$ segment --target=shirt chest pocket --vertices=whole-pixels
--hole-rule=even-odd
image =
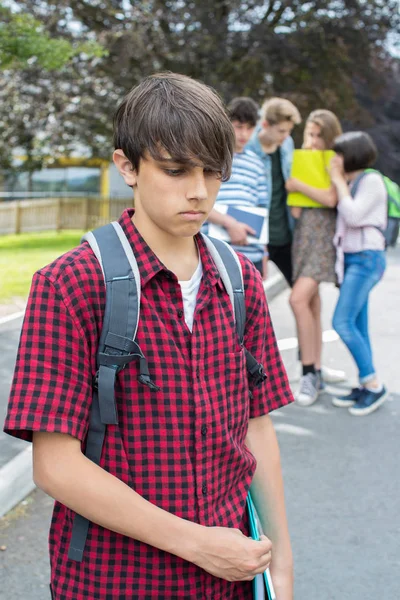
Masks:
[[[249,417],[249,406],[250,398],[247,375],[246,362],[244,349],[242,348],[239,352],[227,353],[225,357],[225,370],[226,398],[228,405],[228,423],[229,429],[233,430],[240,437],[246,435]]]

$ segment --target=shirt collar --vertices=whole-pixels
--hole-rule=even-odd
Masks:
[[[137,261],[141,279],[141,286],[142,288],[154,277],[163,271],[169,273],[168,269],[163,264],[154,253],[145,241],[131,220],[134,213],[134,209],[126,209],[122,214],[118,221],[128,239],[134,253]],[[198,247],[203,270],[203,278],[211,285],[217,285],[223,287],[218,270],[200,233],[194,237]]]
[[[257,125],[255,130],[253,133],[251,138],[246,147],[252,150],[257,154],[260,155],[264,155],[266,154],[263,150],[260,142],[258,136],[261,130],[261,126]]]

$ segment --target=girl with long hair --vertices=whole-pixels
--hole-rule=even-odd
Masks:
[[[319,285],[322,281],[335,283],[335,251],[333,240],[335,234],[337,194],[333,185],[328,189],[319,189],[291,177],[286,184],[288,192],[300,192],[323,206],[323,208],[292,208],[292,214],[297,218],[294,233],[292,250],[293,272],[293,286],[290,298],[290,302],[296,321],[302,367],[302,375],[296,399],[300,405],[309,406],[317,400],[319,392],[323,389],[321,373],[322,335],[321,318],[321,302],[319,292]],[[334,113],[328,110],[320,109],[312,112],[307,119],[304,132],[303,148],[311,151],[332,149],[335,138],[342,133],[340,122]]]

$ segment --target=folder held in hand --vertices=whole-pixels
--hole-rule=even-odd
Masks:
[[[291,176],[313,187],[320,189],[329,189],[331,186],[331,180],[328,172],[331,159],[336,154],[331,150],[322,151],[318,150],[307,150],[303,149],[294,151],[293,162],[291,172]],[[298,192],[292,192],[288,194],[287,203],[290,206],[304,207],[327,208],[327,207]]]
[[[253,596],[254,600],[276,600],[276,597],[269,570],[268,568],[263,574],[257,575],[253,581]],[[249,491],[247,499],[247,507],[249,519],[250,535],[255,540],[259,540],[261,535],[263,534],[260,521]]]

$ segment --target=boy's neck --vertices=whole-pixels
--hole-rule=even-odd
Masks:
[[[194,273],[198,265],[199,259],[199,255],[196,243],[193,236],[185,237],[178,237],[172,236],[165,232],[158,230],[156,231],[144,221],[140,220],[135,212],[132,218],[133,223],[147,244],[157,257],[167,269],[174,273],[180,281],[186,281],[190,279]]]

